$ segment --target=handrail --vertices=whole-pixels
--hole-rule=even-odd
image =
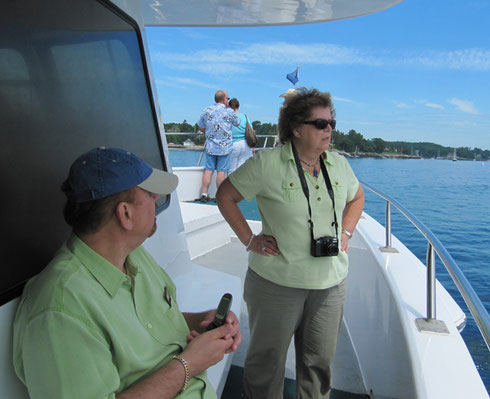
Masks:
[[[266,135],[256,134],[256,136],[260,138],[263,137],[265,138],[263,146],[260,148],[257,147],[257,149],[263,149],[267,148],[267,144],[270,137],[274,139],[273,146],[275,145],[275,141],[277,137],[276,135]],[[204,133],[196,132],[165,132],[166,135],[182,135],[197,136],[204,135]],[[204,152],[204,148],[203,150],[196,166],[200,166]]]
[[[199,136],[204,135],[204,133],[194,132],[165,132],[166,135],[182,135]],[[274,138],[278,136],[274,135],[270,135],[260,134],[256,134],[257,137],[265,137],[266,139],[265,141],[267,142],[267,138]]]
[[[428,242],[427,265],[427,320],[435,320],[435,263],[433,253],[435,251],[446,268],[456,285],[471,313],[489,350],[490,350],[490,316],[480,299],[456,262],[432,231],[413,214],[406,208],[391,197],[383,193],[361,180],[363,186],[387,201],[386,214],[386,221],[391,220],[390,213],[390,204],[395,206],[423,235]],[[391,222],[386,227],[386,246],[391,248]]]
[[[480,299],[456,262],[433,232],[412,213],[406,208],[388,195],[383,193],[375,188],[364,182],[360,181],[362,185],[386,201],[386,224],[385,228],[386,234],[386,246],[381,249],[388,252],[398,252],[391,246],[391,203],[419,230],[428,242],[427,259],[426,263],[427,269],[427,316],[426,320],[429,322],[436,321],[435,280],[435,267],[434,250],[446,268],[463,298],[471,313],[489,350],[490,350],[490,318],[489,314],[483,305]],[[188,135],[200,135],[201,133],[168,132],[165,134]],[[267,141],[269,137],[278,137],[271,135],[256,135],[259,137],[265,137],[266,139],[262,148],[266,148]],[[201,160],[201,156],[197,165],[199,166]]]

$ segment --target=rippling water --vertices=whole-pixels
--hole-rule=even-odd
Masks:
[[[439,239],[458,264],[482,301],[488,311],[490,306],[490,162],[433,160],[409,160],[358,158],[349,161],[358,179],[389,195],[407,208],[421,220]],[[462,334],[467,344],[488,391],[490,391],[490,365],[489,352],[467,307],[448,273],[438,258],[436,264],[437,277],[465,312],[468,318],[468,323]],[[392,206],[392,231],[425,264],[427,245],[426,241],[418,231]],[[365,211],[384,225],[385,215],[385,201],[366,190],[366,200]],[[196,151],[176,151],[170,150],[172,166],[195,166],[201,154]],[[259,219],[259,214],[254,201],[249,203],[243,200],[240,206],[249,219]]]

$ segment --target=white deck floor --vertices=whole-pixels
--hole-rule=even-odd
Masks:
[[[237,276],[244,282],[248,264],[248,254],[243,245],[237,240],[236,236],[232,236],[231,242],[205,254],[192,259],[192,262],[198,265]],[[248,313],[245,301],[242,301],[240,320],[241,329],[243,337],[243,341],[241,346],[235,354],[233,358],[232,364],[243,368],[249,340]],[[285,377],[295,379],[294,345],[292,342],[289,349]]]
[[[184,202],[180,202],[186,235],[192,262],[197,265],[214,270],[226,273],[240,278],[243,287],[248,265],[248,253],[224,220],[216,206]],[[356,387],[355,392],[364,392],[365,388],[363,384],[361,374],[346,329],[342,326],[338,340],[336,360],[334,360],[334,368],[332,384],[335,388],[336,379],[348,380],[351,387]],[[243,340],[242,344],[233,357],[232,364],[243,368],[249,341],[248,312],[245,301],[242,299],[240,315],[239,315]],[[294,343],[292,339],[288,352],[285,373],[286,378],[295,379],[295,360]],[[249,221],[249,225],[255,234],[259,234],[261,230],[261,223],[256,221]],[[341,361],[336,362],[338,357]],[[339,370],[337,374],[335,368]]]
[[[350,264],[347,299],[344,311],[344,322],[340,331],[335,358],[332,366],[332,388],[354,394],[365,394],[371,390],[375,393],[375,397],[457,398],[462,397],[488,398],[486,391],[464,343],[456,327],[462,311],[441,285],[437,282],[438,316],[450,328],[451,335],[437,335],[418,332],[414,320],[425,315],[426,303],[425,298],[426,270],[423,264],[393,235],[393,245],[400,251],[396,254],[388,254],[378,251],[385,241],[384,227],[365,214],[358,226],[349,251]],[[196,265],[238,277],[229,280],[243,285],[248,265],[248,257],[244,247],[236,238],[216,206],[191,203],[180,203],[188,249],[192,262]],[[240,348],[231,360],[234,365],[243,367],[249,341],[248,314],[243,299],[240,305],[235,302],[235,312],[240,312],[241,329],[244,339]],[[285,376],[295,379],[294,347],[290,345]],[[250,222],[253,231],[257,234],[261,228],[260,222]],[[221,285],[220,290],[226,290],[226,286]]]

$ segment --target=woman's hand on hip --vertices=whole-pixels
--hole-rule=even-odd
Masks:
[[[349,245],[350,237],[346,234],[343,232],[342,231],[341,238],[341,245],[340,247],[341,251],[348,253],[349,249]]]
[[[280,253],[275,237],[268,235],[262,234],[254,237],[251,243],[249,248],[250,250],[265,256],[276,256]]]

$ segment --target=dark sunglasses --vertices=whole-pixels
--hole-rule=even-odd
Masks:
[[[336,125],[336,120],[334,119],[329,120],[323,119],[315,119],[317,120],[309,121],[305,121],[302,123],[316,126],[314,127],[319,130],[323,130],[328,126],[326,125],[330,125],[332,129],[335,129]]]

